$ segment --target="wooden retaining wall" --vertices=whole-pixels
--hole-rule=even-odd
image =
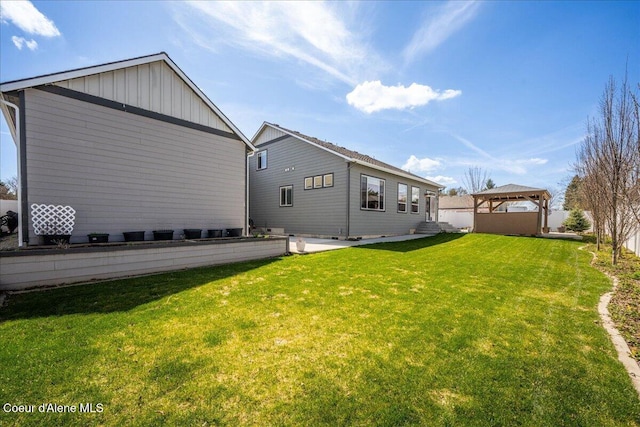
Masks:
[[[0,291],[19,290],[42,286],[51,286],[148,274],[204,266],[223,264],[281,256],[288,252],[288,238],[246,238],[214,241],[157,243],[146,244],[72,248],[68,249],[26,250],[0,253]]]

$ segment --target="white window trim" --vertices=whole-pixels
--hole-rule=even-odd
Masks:
[[[313,189],[313,177],[311,176],[309,177],[305,177],[304,180],[304,188],[305,190],[309,190]],[[310,185],[308,187],[307,182],[307,180],[311,180],[309,181]]]
[[[287,185],[283,186],[279,186],[279,206],[282,207],[292,207],[293,205],[293,185]],[[286,189],[290,189],[291,193],[290,192],[291,196],[288,204],[287,205],[285,200],[285,204],[282,203],[283,197],[282,199],[283,190],[287,191],[286,190]],[[286,193],[285,194],[285,198],[286,200]]]
[[[402,213],[404,214],[408,212],[408,204],[409,190],[409,186],[406,184],[402,183],[398,183],[397,202],[397,211],[398,213]],[[399,208],[401,203],[400,198],[400,186],[404,186],[406,190],[405,196],[406,198],[404,202],[404,211]]]
[[[257,153],[256,158],[256,170],[264,170],[268,168],[268,151],[266,150],[262,150]],[[260,163],[260,159],[264,156],[264,167],[259,168]]]
[[[419,214],[420,212],[420,189],[419,187],[411,186],[411,211],[409,211],[413,214]],[[413,190],[416,189],[417,191],[417,200],[414,204],[413,197]],[[413,210],[414,205],[418,207],[417,208],[415,212]]]
[[[360,210],[376,212],[386,212],[386,180],[382,178],[377,177],[364,174],[360,174],[360,186],[362,186],[362,177],[367,178],[367,188],[368,186],[368,178],[375,179],[383,183],[384,191],[383,189],[382,200],[383,207],[381,210],[380,208],[376,209],[366,207],[362,207],[362,187],[360,190]]]

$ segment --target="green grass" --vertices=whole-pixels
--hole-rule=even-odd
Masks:
[[[618,286],[613,295],[609,309],[616,326],[629,345],[631,356],[640,363],[640,258],[625,249],[624,256],[619,258],[616,266],[611,265],[611,246],[607,244],[601,247],[601,251],[597,252],[595,245],[591,245],[587,248],[596,254],[595,266],[601,270],[618,278]]]
[[[0,404],[56,404],[103,403],[105,412],[94,414],[0,414],[0,425],[315,425],[554,426],[640,426],[640,402],[595,312],[598,298],[612,286],[603,274],[589,266],[591,256],[575,242],[485,235],[444,235],[406,242],[356,247],[337,251],[254,262],[12,296],[0,314]]]

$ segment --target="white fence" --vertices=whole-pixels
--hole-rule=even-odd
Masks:
[[[472,229],[474,225],[473,211],[467,211],[461,210],[455,211],[451,210],[441,209],[438,214],[438,220],[441,222],[447,222],[457,228],[467,228]],[[568,211],[550,211],[548,218],[548,225],[551,231],[556,231],[568,217],[570,212]],[[589,212],[585,211],[585,215],[591,223],[591,217]],[[593,231],[592,227],[586,231]]]
[[[635,234],[632,234],[630,238],[624,243],[624,246],[629,250],[633,252],[638,256],[640,257],[640,228],[636,230]]]

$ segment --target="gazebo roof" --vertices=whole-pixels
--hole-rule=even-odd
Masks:
[[[513,184],[509,184],[497,187],[472,194],[476,198],[487,200],[502,201],[538,200],[538,199],[542,198],[547,200],[551,198],[550,193],[545,189],[536,188]]]

